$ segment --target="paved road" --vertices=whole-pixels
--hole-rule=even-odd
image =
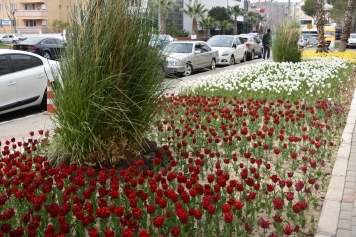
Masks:
[[[173,78],[168,78],[164,79],[164,86],[168,86],[169,88],[169,92],[172,92],[177,93],[181,81],[187,81],[196,80],[201,77],[211,74],[214,74],[219,73],[225,70],[229,70],[245,65],[253,63],[261,62],[263,60],[261,59],[257,59],[257,58],[252,61],[248,61],[243,63],[236,64],[233,66],[219,66],[213,71],[205,71],[197,72],[190,76],[186,77],[180,77],[176,76]],[[45,112],[41,110],[40,106],[36,106],[34,107],[28,108],[21,110],[9,113],[2,115],[0,115],[0,124],[5,123],[9,121],[37,114]]]

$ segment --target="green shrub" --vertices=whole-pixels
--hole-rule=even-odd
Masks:
[[[271,47],[272,53],[273,61],[278,62],[301,62],[301,54],[302,50],[298,47],[298,41],[300,34],[300,24],[295,21],[289,20],[287,21],[282,21],[276,30],[272,37],[272,49]]]
[[[54,153],[62,159],[66,154],[75,163],[92,163],[102,166],[116,166],[127,159],[134,156],[139,151],[146,133],[150,126],[157,99],[165,92],[161,86],[164,75],[162,70],[163,62],[158,49],[149,46],[151,35],[151,26],[146,13],[142,13],[140,7],[130,7],[130,1],[120,0],[94,0],[78,7],[78,11],[71,16],[70,25],[71,30],[68,45],[61,61],[61,72],[62,84],[54,84],[54,91],[55,95],[54,102],[56,112],[54,119],[57,127],[57,136],[54,141],[56,149]]]

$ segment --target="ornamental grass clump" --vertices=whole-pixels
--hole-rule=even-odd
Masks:
[[[155,101],[162,95],[161,82],[163,78],[162,61],[159,55],[159,49],[148,46],[151,38],[151,26],[147,19],[150,19],[140,6],[130,5],[132,1],[106,1],[96,0],[80,5],[76,14],[71,16],[68,46],[61,61],[61,70],[62,85],[54,86],[55,97],[54,101],[56,113],[54,117],[55,122],[58,127],[56,131],[58,135],[55,140],[56,154],[69,156],[72,163],[92,163],[98,165],[114,166],[119,164],[125,159],[137,153],[142,143],[143,137],[150,124],[152,113],[155,109]]]
[[[272,38],[272,57],[274,62],[301,62],[301,50],[298,45],[298,41],[300,34],[300,26],[297,22],[289,20],[290,21],[284,21],[278,26],[274,35]]]

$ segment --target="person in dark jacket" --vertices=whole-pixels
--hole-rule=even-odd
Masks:
[[[267,55],[267,60],[269,59],[270,55],[270,51],[271,37],[271,33],[270,35],[271,30],[269,29],[267,29],[267,33],[263,36],[262,42],[263,48],[263,59],[265,60]]]

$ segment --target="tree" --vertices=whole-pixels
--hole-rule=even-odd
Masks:
[[[253,32],[253,28],[255,24],[256,25],[258,21],[257,20],[254,16],[249,16],[248,19],[248,23],[250,26],[250,32]]]
[[[7,16],[8,16],[11,21],[11,26],[15,27],[14,28],[14,31],[16,34],[17,30],[16,19],[15,15],[16,11],[16,4],[14,0],[0,0],[1,5],[5,8]],[[13,23],[14,21],[14,25]]]
[[[316,8],[317,0],[306,0],[304,4],[301,8],[303,10],[305,14],[309,16],[314,17],[316,14],[317,9]]]
[[[350,35],[350,31],[352,19],[352,17],[354,13],[355,0],[348,0],[347,8],[345,17],[345,21],[342,30],[342,34],[339,48],[339,52],[344,52],[346,49],[346,44],[348,39]]]
[[[225,31],[231,29],[233,26],[231,22],[227,20],[223,20],[225,21],[219,21],[218,28],[219,26],[219,30],[220,28],[222,32],[222,35],[225,35]]]
[[[317,0],[316,9],[316,14],[317,32],[317,37],[318,43],[316,52],[327,52],[327,49],[325,45],[324,30],[324,12],[323,10],[324,0]]]
[[[233,33],[235,35],[239,34],[237,32],[237,17],[244,14],[244,9],[242,9],[238,6],[240,5],[236,5],[234,6],[230,6],[228,9],[228,14],[234,18],[234,22]]]
[[[187,9],[181,9],[181,11],[187,15],[188,15],[188,17],[192,19],[192,33],[193,35],[197,35],[198,31],[197,17],[203,17],[204,13],[205,13],[208,11],[203,4],[199,3],[196,0],[193,5],[190,5],[186,3]]]
[[[199,24],[201,28],[205,30],[205,38],[208,38],[209,36],[209,29],[213,27],[214,23],[214,18],[210,17],[205,17],[207,18],[202,18],[202,21],[199,21]]]
[[[213,18],[217,21],[231,20],[230,16],[231,15],[227,13],[227,9],[224,7],[214,7],[209,10],[207,15]]]
[[[166,34],[166,16],[168,11],[172,11],[176,5],[175,1],[173,0],[160,0],[160,30],[160,34]]]
[[[62,32],[63,32],[64,29],[69,29],[69,22],[63,22],[59,20],[54,20],[51,25],[52,30],[57,33]]]

